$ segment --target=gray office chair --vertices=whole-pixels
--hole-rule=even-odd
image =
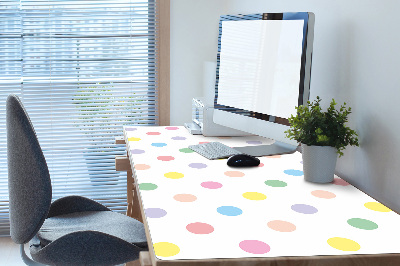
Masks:
[[[10,230],[12,240],[16,243],[21,245],[21,255],[25,263],[29,265],[40,265],[44,264],[55,265],[114,265],[137,259],[140,251],[147,250],[147,244],[144,227],[142,223],[134,219],[112,211],[106,207],[92,200],[78,196],[70,196],[58,199],[51,204],[52,194],[51,181],[47,165],[30,119],[18,97],[14,95],[10,95],[7,100],[7,141],[8,163]],[[30,252],[34,262],[25,254],[24,244],[30,241]]]

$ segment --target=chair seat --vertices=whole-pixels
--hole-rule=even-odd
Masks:
[[[147,242],[144,227],[142,223],[134,219],[119,213],[108,211],[85,211],[81,212],[76,212],[52,217],[45,220],[43,225],[37,234],[42,246],[44,246],[68,234],[81,231],[96,231],[117,237],[142,248],[147,248]]]

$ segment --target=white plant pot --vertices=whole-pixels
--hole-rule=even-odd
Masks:
[[[302,149],[303,167],[304,177],[306,181],[317,183],[328,183],[333,181],[336,164],[338,155],[336,148],[329,146],[309,146],[302,143]]]

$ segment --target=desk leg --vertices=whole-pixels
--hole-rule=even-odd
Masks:
[[[125,263],[124,266],[142,266],[142,264],[141,264],[139,259],[137,260]]]
[[[140,209],[138,197],[138,193],[136,193],[136,191],[134,183],[135,182],[131,170],[127,170],[127,199],[128,205],[127,212],[127,216],[131,217],[141,222],[143,222],[143,221]]]
[[[141,253],[140,251],[139,257],[140,265],[143,266],[152,266],[152,264],[149,252],[147,251],[142,251]]]
[[[133,187],[133,181],[132,172],[133,171],[129,170],[127,172],[127,210],[126,215],[130,217],[134,217],[132,216],[133,208],[133,192],[134,194]]]
[[[139,255],[139,259],[137,260],[126,263],[125,266],[152,266],[152,264],[149,252],[147,251],[141,251]]]

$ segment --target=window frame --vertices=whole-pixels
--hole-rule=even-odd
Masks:
[[[157,35],[158,41],[158,49],[159,53],[158,62],[158,84],[157,88],[158,94],[159,126],[166,126],[170,125],[170,0],[156,0],[156,6],[158,9],[156,13],[159,21],[159,31]]]

